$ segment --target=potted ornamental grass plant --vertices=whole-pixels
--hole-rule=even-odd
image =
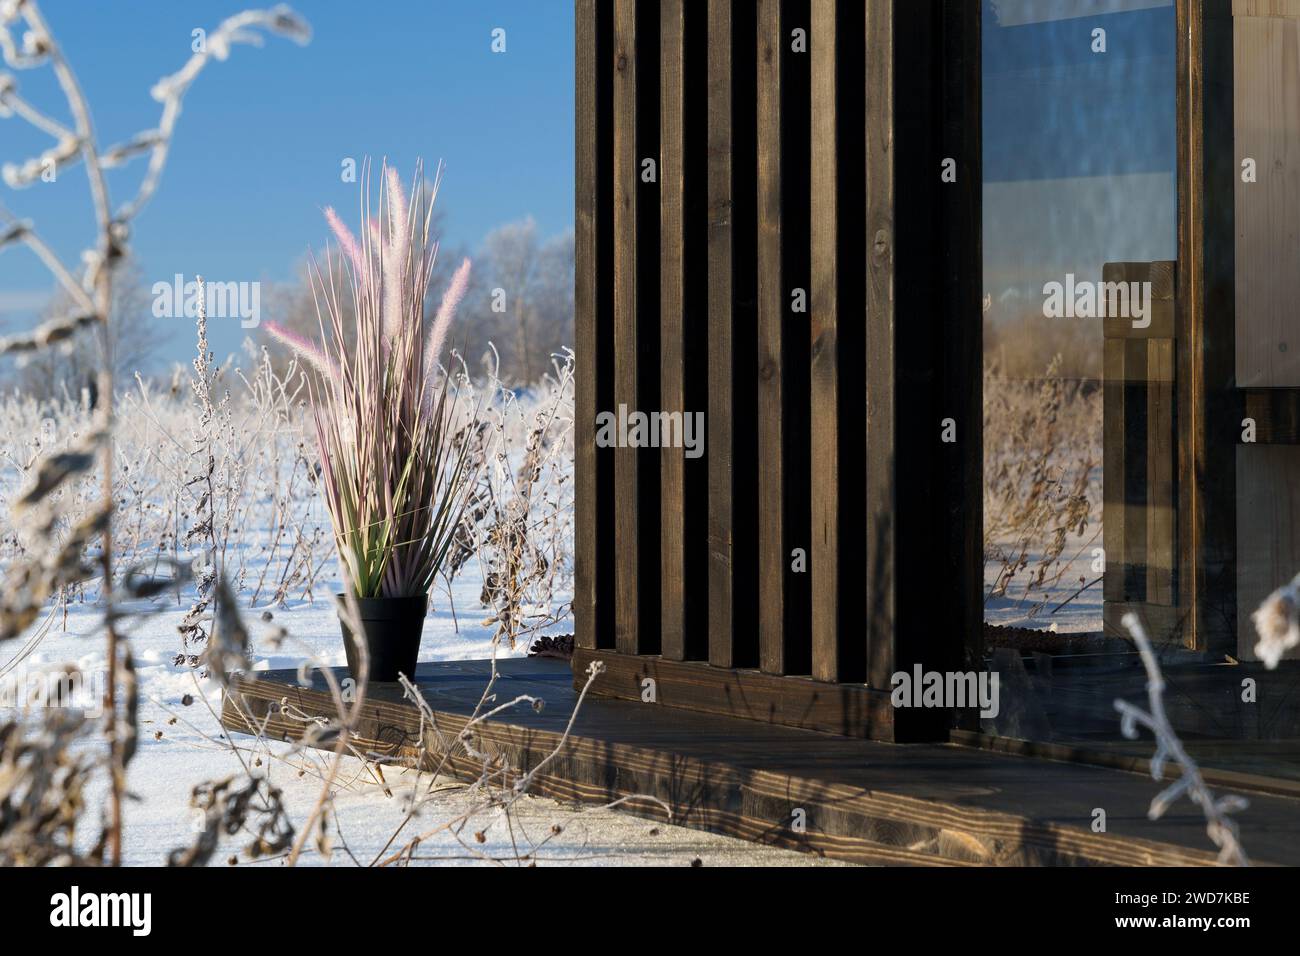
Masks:
[[[445,561],[477,475],[470,444],[480,412],[438,361],[456,308],[466,289],[470,264],[466,259],[453,275],[436,314],[426,319],[424,303],[438,249],[430,230],[441,166],[430,189],[418,167],[409,200],[395,169],[381,169],[378,209],[372,216],[368,168],[362,178],[362,229],[358,239],[329,207],[324,214],[338,245],[326,249],[324,268],[314,258],[310,268],[321,343],[269,322],[268,331],[295,351],[307,368],[320,462],[320,480],[338,552],[344,589],[337,597],[348,666],[357,680],[396,681],[401,674],[413,679],[431,587]]]

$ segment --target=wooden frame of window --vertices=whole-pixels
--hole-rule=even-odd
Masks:
[[[1233,153],[1233,65],[1232,0],[1177,0],[1178,48],[1178,155],[1177,386],[1179,502],[1179,603],[1186,611],[1185,643],[1203,651],[1236,649],[1236,491],[1234,462],[1221,451],[1226,436],[1239,431],[1241,406],[1234,385],[1234,229],[1232,200],[1236,163]]]

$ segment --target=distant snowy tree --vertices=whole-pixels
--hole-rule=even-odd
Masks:
[[[108,330],[113,344],[114,374],[117,381],[128,380],[135,371],[149,374],[169,333],[151,313],[151,300],[141,271],[133,261],[118,267]],[[19,363],[6,363],[3,386],[14,387],[39,400],[69,398],[79,400],[83,388],[94,391],[97,374],[101,364],[100,343],[91,336],[78,336],[70,339],[59,347],[30,353]],[[40,317],[45,320],[68,314],[75,305],[63,289],[57,289]]]

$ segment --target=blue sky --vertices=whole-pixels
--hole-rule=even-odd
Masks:
[[[984,178],[986,182],[1131,174],[1173,170],[1176,158],[1175,99],[1176,59],[1175,7],[1170,5],[1005,26],[986,14],[983,33]],[[1103,55],[1092,51],[1092,32],[1105,29],[1107,49]],[[1074,0],[1080,10],[1090,5]]]
[[[573,224],[573,15],[570,0],[433,0],[357,3],[299,0],[291,5],[310,21],[315,35],[306,48],[276,36],[259,49],[238,45],[227,61],[210,63],[187,96],[161,189],[136,223],[132,247],[148,283],[199,273],[224,281],[287,280],[307,248],[326,238],[320,208],[333,204],[351,223],[357,220],[358,186],[340,181],[342,159],[387,156],[407,175],[416,159],[448,164],[439,204],[444,211],[445,241],[474,247],[496,225],[532,215],[542,236],[566,231]],[[272,2],[141,0],[44,0],[43,11],[90,97],[100,142],[112,144],[156,123],[160,109],[147,92],[159,78],[178,69],[190,54],[191,32],[250,6],[273,6]],[[92,221],[84,172],[74,167],[52,182],[14,191],[0,183],[0,201],[12,214],[30,219],[67,262],[74,262],[91,235]],[[25,249],[0,253],[0,327],[23,321],[51,282]],[[48,146],[49,140],[14,119],[0,119],[0,161],[20,161]],[[21,94],[63,119],[60,97],[47,68],[16,73]],[[144,165],[140,160],[111,178],[115,205],[132,196]],[[244,334],[235,326],[218,334],[218,350],[234,349]],[[185,328],[166,355],[184,358],[190,329]],[[506,30],[506,53],[491,52],[492,30]]]
[[[1042,308],[1042,285],[1074,271],[1081,279],[1098,280],[1106,261],[1150,261],[1176,258],[1176,24],[1173,4],[1156,0],[995,0],[985,6],[983,38],[984,287],[995,303],[994,321]],[[1106,30],[1106,53],[1093,52],[1093,30]],[[1094,344],[1102,348],[1099,329]]]

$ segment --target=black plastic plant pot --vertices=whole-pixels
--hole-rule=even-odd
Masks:
[[[400,672],[413,681],[428,603],[427,594],[405,597],[357,598],[357,602],[368,659],[369,680],[373,682],[395,682]],[[354,677],[360,679],[358,645],[346,619],[346,597],[342,594],[336,594],[348,668]]]

